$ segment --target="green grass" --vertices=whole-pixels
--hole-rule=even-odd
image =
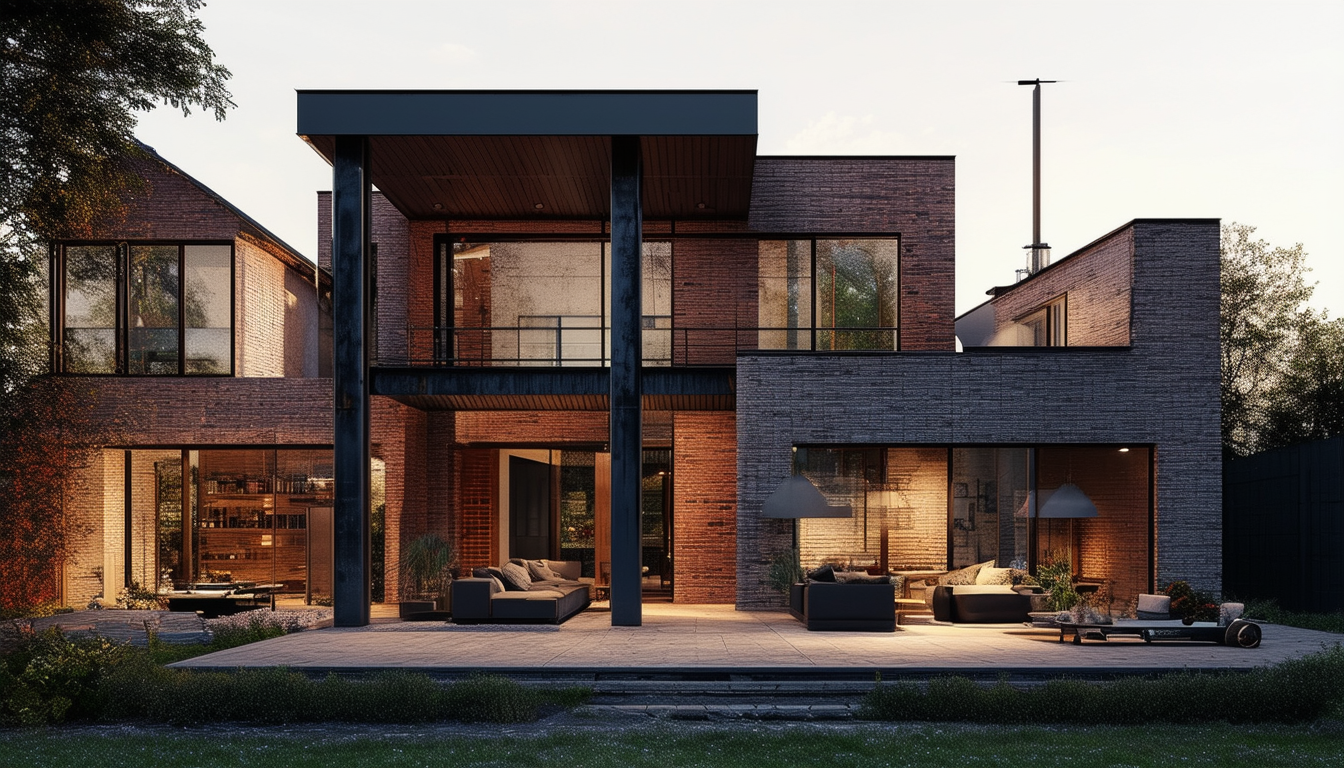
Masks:
[[[124,728],[0,732],[0,765],[85,768],[89,765],[168,768],[282,765],[297,768],[373,768],[377,766],[581,766],[585,768],[711,766],[869,768],[888,766],[1111,766],[1302,766],[1337,765],[1344,754],[1344,728],[1337,723],[1309,727],[1251,726],[1068,727],[935,725],[833,726],[746,723],[718,727],[668,723],[624,729],[614,723],[595,723],[577,728],[565,724],[538,735],[511,735],[499,729],[452,733],[402,728],[383,735],[366,728],[354,733],[337,729],[285,733],[278,729],[233,732],[214,727],[206,732],[160,728],[130,733]]]

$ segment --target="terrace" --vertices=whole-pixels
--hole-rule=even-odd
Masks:
[[[303,632],[189,659],[173,666],[185,669],[228,669],[281,666],[313,673],[408,669],[450,675],[487,671],[519,677],[600,681],[646,679],[719,681],[826,680],[871,683],[879,672],[884,678],[952,673],[1048,677],[1066,674],[1103,677],[1189,669],[1250,669],[1316,653],[1337,635],[1283,626],[1265,625],[1263,646],[1253,650],[1181,641],[1146,643],[1125,639],[1079,645],[1059,642],[1059,631],[1011,625],[911,625],[893,633],[811,632],[784,611],[737,611],[731,606],[656,603],[643,605],[643,628],[613,626],[605,610],[591,608],[561,625],[458,625],[379,619],[362,628],[339,627]]]

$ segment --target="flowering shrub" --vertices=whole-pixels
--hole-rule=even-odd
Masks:
[[[1171,598],[1170,611],[1186,620],[1195,621],[1216,621],[1218,617],[1218,603],[1210,593],[1193,589],[1187,581],[1177,580],[1167,585],[1163,593]]]
[[[212,646],[216,648],[232,647],[309,629],[331,617],[331,611],[285,611],[251,610],[232,615],[206,620],[206,628],[213,636]]]
[[[142,586],[138,581],[132,581],[130,585],[118,594],[115,605],[119,609],[142,610],[157,610],[164,607],[162,600],[158,594],[151,590]]]

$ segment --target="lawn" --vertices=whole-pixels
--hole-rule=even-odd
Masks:
[[[587,721],[573,716],[521,728],[500,726],[479,727],[391,726],[384,727],[316,726],[298,729],[213,727],[203,730],[114,726],[0,731],[0,766],[123,766],[167,768],[282,765],[298,767],[465,766],[646,766],[662,768],[681,766],[812,766],[872,768],[883,766],[1163,766],[1286,766],[1339,765],[1344,758],[1344,724],[1332,720],[1305,726],[1235,726],[1227,725],[1123,727],[982,726],[959,724],[867,724],[749,723],[723,724],[611,721]]]

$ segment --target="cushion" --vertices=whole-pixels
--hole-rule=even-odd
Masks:
[[[1237,602],[1225,602],[1220,605],[1219,626],[1229,626],[1243,615],[1245,610],[1245,604]]]
[[[807,573],[807,579],[811,581],[824,582],[836,582],[836,577],[835,572],[832,566],[828,564],[820,567]]]
[[[472,577],[477,578],[492,578],[491,569],[484,567],[479,567],[472,570]]]
[[[1168,615],[1170,612],[1171,597],[1166,595],[1139,594],[1137,604],[1137,611],[1144,613]]]
[[[530,560],[525,563],[532,581],[548,581],[560,579],[544,560]]]
[[[531,578],[526,567],[515,563],[511,562],[503,565],[500,569],[506,589],[517,591],[526,591],[530,588],[531,582]]]
[[[1010,585],[956,585],[953,590],[953,594],[958,596],[967,595],[992,594],[1016,594]]]
[[[501,594],[505,592],[506,588],[503,582],[498,578],[489,574],[489,569],[485,569],[487,572],[487,576],[491,581],[491,595]]]
[[[987,565],[992,565],[993,561],[989,561],[985,563],[975,564],[949,573],[940,578],[940,585],[971,585],[976,583],[976,578],[980,569]]]
[[[1012,569],[1008,568],[998,568],[991,565],[987,565],[980,568],[975,579],[975,584],[980,585],[1010,585],[1013,583],[1012,578]]]

